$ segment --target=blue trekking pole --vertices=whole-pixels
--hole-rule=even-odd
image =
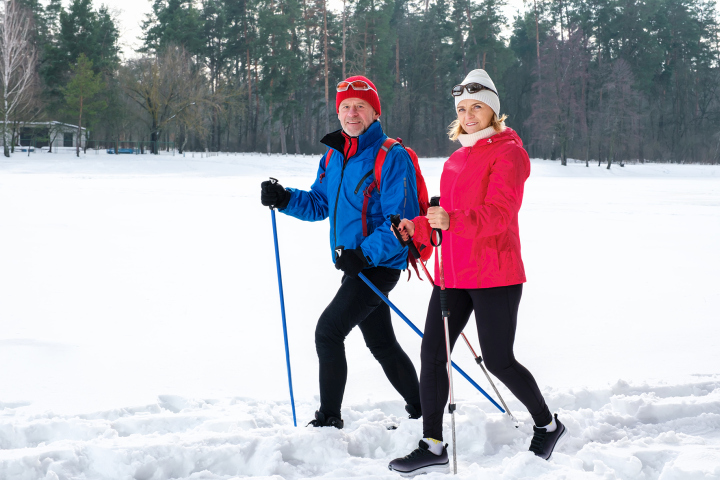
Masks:
[[[406,324],[422,338],[423,338],[423,333],[386,297],[362,272],[361,272],[357,276],[361,279],[402,319],[406,322]],[[455,370],[459,373],[473,386],[491,402],[495,406],[503,413],[507,412],[490,396],[469,376],[453,361],[451,363]],[[340,246],[335,249],[337,256],[343,255],[342,254],[344,247]]]
[[[270,206],[271,212],[274,240],[275,252],[279,290],[282,320],[287,368],[290,395],[293,417],[294,426],[297,427],[296,418],[291,372],[290,358],[287,333],[283,291],[279,253],[276,220],[274,205]],[[271,177],[270,180],[273,184],[278,182],[277,179]]]

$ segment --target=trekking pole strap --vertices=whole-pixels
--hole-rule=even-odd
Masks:
[[[442,229],[433,229],[430,238],[430,242],[433,247],[439,247],[442,243]],[[435,196],[430,199],[430,207],[440,207],[440,196]],[[435,236],[437,236],[437,240],[435,240]]]

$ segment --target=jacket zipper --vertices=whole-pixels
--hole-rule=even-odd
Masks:
[[[354,192],[356,194],[357,194],[364,182],[368,177],[374,173],[374,168],[364,175],[358,184]]]
[[[341,172],[341,176],[338,188],[333,214],[333,250],[337,249],[337,227],[336,223],[337,213],[337,208],[343,180],[344,174],[344,170],[348,162],[344,157],[343,160],[343,164]]]
[[[466,166],[471,152],[473,147],[472,146],[469,153],[467,154],[461,169],[460,169],[453,182],[451,189],[448,208],[452,211],[454,208],[454,201],[453,203],[455,189],[457,182],[460,177]],[[450,242],[450,256],[449,254],[450,262],[449,260],[451,275],[451,277],[455,283],[457,281],[456,277],[452,253],[452,242]]]

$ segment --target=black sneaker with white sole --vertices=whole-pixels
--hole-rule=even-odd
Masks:
[[[443,472],[447,473],[449,470],[449,460],[447,450],[447,445],[444,446],[441,455],[436,455],[429,450],[429,446],[424,440],[420,440],[418,449],[416,449],[408,455],[404,457],[395,459],[390,462],[388,466],[389,470],[396,472],[402,476],[407,477],[433,472]]]
[[[557,426],[556,430],[552,432],[547,432],[546,428],[539,428],[533,425],[534,435],[529,450],[542,459],[549,460],[558,442],[566,433],[566,427],[558,419],[556,413],[554,417]]]

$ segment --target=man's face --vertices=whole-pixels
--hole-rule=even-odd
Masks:
[[[342,101],[339,107],[338,118],[345,133],[352,137],[356,137],[365,132],[374,121],[378,119],[380,115],[376,113],[372,106],[367,101],[357,98],[349,98]]]

